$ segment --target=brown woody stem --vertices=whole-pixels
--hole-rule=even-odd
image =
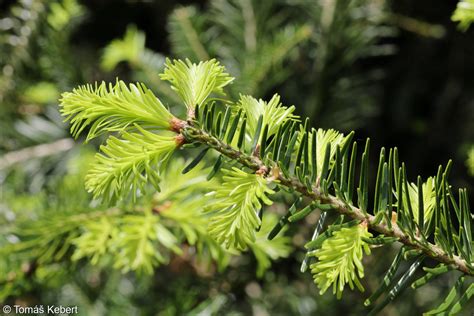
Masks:
[[[462,258],[456,255],[450,256],[442,249],[438,246],[423,240],[418,237],[412,238],[403,232],[396,222],[392,222],[391,229],[385,223],[376,221],[375,216],[370,214],[365,213],[357,207],[350,205],[334,196],[323,194],[316,185],[310,190],[302,183],[298,179],[285,177],[278,169],[267,166],[257,157],[248,155],[236,149],[222,141],[200,129],[190,126],[186,126],[181,131],[188,143],[198,142],[206,145],[214,149],[227,157],[237,161],[244,166],[256,172],[262,172],[263,169],[274,178],[279,181],[279,184],[293,189],[305,196],[322,204],[331,204],[337,212],[357,220],[363,221],[367,223],[369,228],[388,237],[397,237],[399,242],[414,249],[420,250],[425,255],[439,262],[454,266],[458,270],[470,276],[474,276],[474,272]]]

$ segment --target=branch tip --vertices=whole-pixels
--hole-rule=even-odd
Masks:
[[[179,134],[175,136],[175,140],[177,147],[181,147],[186,141],[186,139],[184,135],[183,134]]]
[[[189,107],[187,113],[187,121],[190,122],[194,120],[195,118],[195,109],[193,107]]]
[[[171,130],[177,133],[180,133],[182,129],[189,125],[188,124],[188,123],[175,117],[173,117],[170,121],[170,130]]]
[[[268,170],[268,168],[266,166],[262,165],[256,172],[257,175],[263,175],[267,174]]]

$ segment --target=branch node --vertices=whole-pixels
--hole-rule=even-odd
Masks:
[[[188,123],[175,117],[173,117],[170,121],[170,130],[171,130],[177,133],[180,133],[182,129],[189,125],[188,124]]]

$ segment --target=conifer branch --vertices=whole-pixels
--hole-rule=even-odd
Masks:
[[[416,184],[407,181],[405,164],[399,162],[397,149],[381,149],[376,176],[373,204],[369,206],[369,158],[370,139],[366,143],[359,165],[357,161],[357,142],[352,142],[353,132],[345,135],[336,131],[311,128],[307,118],[303,123],[293,112],[295,108],[282,105],[277,94],[268,102],[243,95],[237,103],[214,97],[223,94],[223,88],[234,80],[216,60],[195,63],[177,60],[173,62],[168,60],[161,78],[169,82],[187,109],[187,121],[179,119],[169,112],[149,90],[126,86],[122,81],[107,90],[105,84],[95,90],[90,87],[63,94],[61,101],[63,113],[73,124],[72,131],[76,136],[89,125],[88,139],[103,133],[119,132],[119,138],[111,135],[96,157],[96,161],[86,180],[87,188],[105,201],[127,199],[126,192],[131,191],[134,197],[143,193],[147,184],[152,183],[157,190],[170,155],[178,149],[204,147],[182,170],[182,174],[187,174],[197,166],[211,148],[220,154],[206,178],[211,179],[221,170],[221,185],[207,194],[214,202],[200,206],[210,218],[206,229],[216,242],[228,249],[258,249],[253,246],[262,225],[264,205],[274,202],[268,197],[282,188],[298,196],[285,215],[280,218],[269,231],[267,241],[271,242],[288,223],[300,220],[316,209],[341,215],[322,235],[316,234],[305,246],[307,251],[302,270],[306,270],[310,256],[317,260],[309,265],[322,294],[332,284],[334,294],[340,297],[346,284],[364,291],[359,279],[364,276],[362,256],[369,253],[369,245],[402,242],[404,259],[416,257],[410,268],[396,281],[394,277],[398,268],[398,259],[386,275],[396,283],[384,301],[371,311],[378,311],[407,287],[413,275],[426,257],[434,259],[450,269],[456,269],[468,276],[473,276],[471,215],[466,189],[459,189],[459,198],[455,197],[447,180],[451,166],[450,161],[445,168],[440,167],[436,176],[423,180],[419,176]],[[150,272],[150,260],[158,263],[164,260],[154,256],[135,266],[133,246],[127,254],[128,260],[123,267],[138,270],[141,266]],[[161,243],[171,250],[175,243],[170,236]],[[304,196],[310,202],[302,208],[298,205]],[[355,182],[357,164],[360,168],[358,186]],[[142,116],[152,108],[158,115]],[[128,110],[137,109],[138,102],[139,117]],[[141,238],[136,244],[146,248]],[[92,232],[101,226],[92,226]]]
[[[263,172],[268,175],[279,181],[279,184],[294,190],[309,198],[322,204],[330,205],[333,210],[354,219],[367,223],[369,228],[387,237],[393,237],[403,244],[419,251],[431,258],[447,265],[452,265],[458,270],[470,276],[474,276],[474,271],[470,269],[465,261],[458,256],[454,255],[450,256],[438,246],[428,242],[421,243],[421,238],[417,236],[413,238],[403,232],[396,222],[392,221],[390,228],[386,223],[378,221],[374,215],[363,212],[360,208],[350,205],[338,198],[329,194],[324,194],[318,184],[314,185],[311,191],[307,189],[307,186],[297,179],[293,177],[286,177],[277,167],[267,166],[256,156],[246,154],[236,149],[217,138],[196,127],[188,125],[181,131],[187,143],[192,143],[196,142],[204,144],[214,149],[227,157],[239,162],[239,163],[255,172]]]

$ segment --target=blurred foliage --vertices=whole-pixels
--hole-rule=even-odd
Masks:
[[[469,150],[467,155],[468,157],[466,161],[467,169],[468,167],[468,171],[472,177],[473,175],[474,177],[474,146],[472,146]]]
[[[452,20],[458,22],[459,22],[459,28],[466,31],[474,20],[474,1],[470,0],[462,0],[458,2],[457,7],[452,16]]]
[[[285,103],[295,104],[297,113],[309,115],[316,127],[336,127],[340,130],[359,129],[386,144],[397,143],[415,171],[432,174],[439,162],[457,152],[455,166],[466,160],[465,145],[473,143],[474,108],[472,86],[472,29],[460,34],[449,20],[454,8],[452,3],[371,1],[235,0],[186,1],[185,6],[161,2],[94,2],[21,0],[2,3],[0,17],[0,245],[0,301],[24,305],[47,304],[78,305],[81,315],[169,315],[254,314],[258,315],[363,314],[364,309],[356,310],[353,301],[364,301],[358,293],[349,292],[341,302],[328,295],[318,296],[310,277],[299,273],[303,243],[315,227],[318,213],[308,217],[291,239],[283,234],[271,244],[264,237],[268,232],[258,232],[248,255],[225,251],[208,237],[206,216],[199,212],[200,206],[179,180],[204,177],[190,172],[189,178],[172,176],[182,170],[185,160],[178,160],[161,183],[162,192],[136,205],[123,205],[111,210],[97,204],[83,188],[83,176],[91,155],[89,151],[75,148],[71,142],[59,142],[69,135],[57,111],[57,93],[84,83],[119,76],[145,83],[171,107],[179,100],[157,75],[164,70],[165,56],[203,60],[217,56],[237,80],[226,91],[236,98],[238,91],[267,99],[278,91]],[[436,283],[426,285],[426,297],[408,291],[383,312],[387,315],[414,315],[437,305],[438,297],[444,297],[456,280],[442,276]],[[381,277],[362,281],[368,292],[374,292],[392,257],[377,256],[374,272]],[[470,1],[461,1],[453,16],[464,30],[470,25]],[[463,167],[453,170],[454,183],[473,188],[473,183]],[[282,215],[286,199],[270,207],[277,214]],[[137,249],[145,256],[153,256],[151,267],[138,258]],[[147,216],[156,224],[144,229],[142,224]],[[474,168],[474,155],[470,149],[467,167]],[[54,144],[19,155],[20,150]],[[135,248],[122,247],[126,238],[131,239]],[[275,258],[289,256],[290,248],[296,249],[289,258],[274,263]],[[145,277],[127,270],[152,273]],[[159,240],[155,231],[166,232]],[[265,220],[277,221],[277,217],[267,216]],[[180,200],[181,207],[168,201]],[[117,269],[108,269],[113,261]]]
[[[8,15],[0,20],[2,30],[0,42],[2,76],[0,80],[0,99],[3,105],[0,109],[2,129],[0,136],[0,151],[11,150],[38,142],[17,125],[26,121],[32,128],[44,133],[46,125],[62,125],[57,117],[52,117],[48,105],[54,105],[57,100],[58,91],[66,89],[82,80],[80,66],[73,62],[73,56],[69,42],[71,32],[83,14],[83,8],[74,0],[67,0],[47,5],[41,1],[21,1],[17,4],[13,4]],[[56,137],[65,136],[57,131]],[[31,121],[39,122],[34,125]]]

